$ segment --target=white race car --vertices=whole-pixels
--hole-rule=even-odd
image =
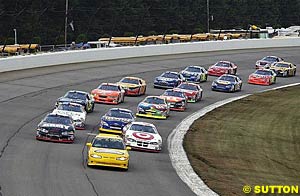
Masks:
[[[126,125],[123,129],[123,136],[124,134],[126,144],[134,149],[140,150],[157,152],[161,151],[162,147],[162,138],[153,124],[144,122],[133,122],[130,124]]]
[[[65,102],[67,103],[62,102],[64,103],[59,103],[59,105],[54,110],[52,113],[57,114],[67,115],[71,117],[72,117],[73,120],[75,124],[75,128],[78,129],[82,130],[85,129],[85,122],[87,113],[82,105],[75,103]]]

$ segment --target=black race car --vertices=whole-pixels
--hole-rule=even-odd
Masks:
[[[88,93],[83,91],[71,90],[72,91],[68,91],[64,96],[59,98],[56,103],[56,105],[57,107],[59,103],[75,103],[83,105],[85,109],[88,113],[93,112],[94,108],[94,100],[92,96]]]

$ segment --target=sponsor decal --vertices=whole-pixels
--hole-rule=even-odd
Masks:
[[[155,138],[154,137],[152,134],[146,133],[135,132],[134,131],[133,136],[139,139],[147,140],[151,140]]]

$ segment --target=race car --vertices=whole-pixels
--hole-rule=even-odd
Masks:
[[[227,61],[220,61],[209,67],[208,71],[208,75],[215,76],[220,76],[224,74],[229,74],[236,75],[237,71],[237,65],[234,64],[234,63]]]
[[[163,97],[166,99],[170,106],[170,110],[180,111],[184,111],[187,107],[187,97],[186,97],[184,92],[180,91],[177,91],[173,89],[168,89],[160,96]]]
[[[266,69],[270,68],[270,67],[273,63],[283,61],[283,59],[279,57],[275,56],[268,56],[264,57],[261,59],[255,62],[257,63],[255,65],[256,69],[266,68]]]
[[[133,112],[131,110],[119,108],[111,108],[101,119],[99,129],[99,131],[104,132],[114,133],[121,134],[122,132],[123,127],[129,123],[133,122],[135,119]]]
[[[166,119],[169,115],[170,107],[165,98],[158,96],[147,96],[142,102],[138,104],[136,116],[142,117],[146,117],[160,119]]]
[[[161,74],[161,75],[155,78],[154,83],[154,88],[172,88],[176,87],[180,84],[185,81],[185,79],[181,73],[168,71]]]
[[[257,70],[249,76],[248,81],[249,84],[269,85],[276,83],[276,73],[273,71],[269,69],[259,69]]]
[[[200,66],[189,66],[180,72],[188,82],[200,83],[201,82],[207,81],[208,75],[208,73],[206,69]]]
[[[129,157],[130,157],[128,152],[131,148],[130,147],[126,147],[126,145],[122,137],[112,134],[104,134],[100,133],[95,137],[91,143],[87,143],[86,145],[88,148],[87,162],[87,166],[102,166],[120,168],[127,170],[128,170],[129,164]]]
[[[92,96],[88,93],[83,91],[71,90],[72,91],[68,91],[64,96],[59,98],[56,102],[56,106],[58,106],[59,103],[64,103],[69,102],[81,104],[85,109],[87,113],[93,112],[94,108],[94,100]]]
[[[295,76],[296,74],[296,65],[292,64],[293,63],[286,62],[280,61],[282,62],[277,62],[272,64],[270,68],[272,70],[275,72],[277,76],[284,76],[282,77]]]
[[[39,140],[49,141],[67,143],[73,143],[75,138],[75,134],[74,136],[75,130],[74,123],[71,117],[70,116],[54,114],[48,114],[39,124],[36,131],[36,139]]]
[[[201,100],[202,98],[203,91],[200,85],[192,83],[183,83],[173,90],[184,92],[184,93],[187,98],[187,102],[196,102]]]
[[[96,89],[92,90],[92,92],[91,93],[96,103],[117,104],[124,102],[125,91],[119,84],[109,83],[103,83]]]
[[[231,92],[240,91],[242,88],[242,80],[237,76],[228,74],[224,74],[217,79],[212,82],[212,87],[211,85],[212,90],[219,91],[224,91]]]
[[[161,151],[162,147],[162,138],[153,124],[144,122],[134,122],[125,126],[123,132],[125,141],[127,146],[129,146],[133,149],[148,151],[158,152]]]
[[[52,113],[55,114],[61,114],[71,116],[75,124],[75,128],[78,129],[82,130],[85,129],[85,122],[87,113],[86,112],[83,106],[79,104],[70,102],[65,102],[67,103],[59,103],[59,105],[54,109]]]
[[[146,93],[146,83],[143,79],[135,77],[124,77],[116,84],[119,84],[125,91],[125,95],[132,95],[136,96],[143,95]]]

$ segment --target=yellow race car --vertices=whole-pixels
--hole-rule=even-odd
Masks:
[[[281,61],[282,62],[277,62],[272,64],[270,68],[272,70],[276,73],[277,76],[284,76],[282,77],[295,76],[296,74],[296,65],[292,64],[292,63]]]
[[[135,96],[144,95],[146,92],[146,83],[143,79],[136,77],[123,77],[118,83],[125,91],[125,95],[130,95]]]
[[[104,166],[121,168],[127,170],[128,170],[129,162],[129,155],[128,150],[130,150],[130,147],[126,147],[126,145],[121,137],[117,135],[109,134],[98,134],[93,140],[91,143],[86,144],[88,148],[87,163],[88,166]]]

